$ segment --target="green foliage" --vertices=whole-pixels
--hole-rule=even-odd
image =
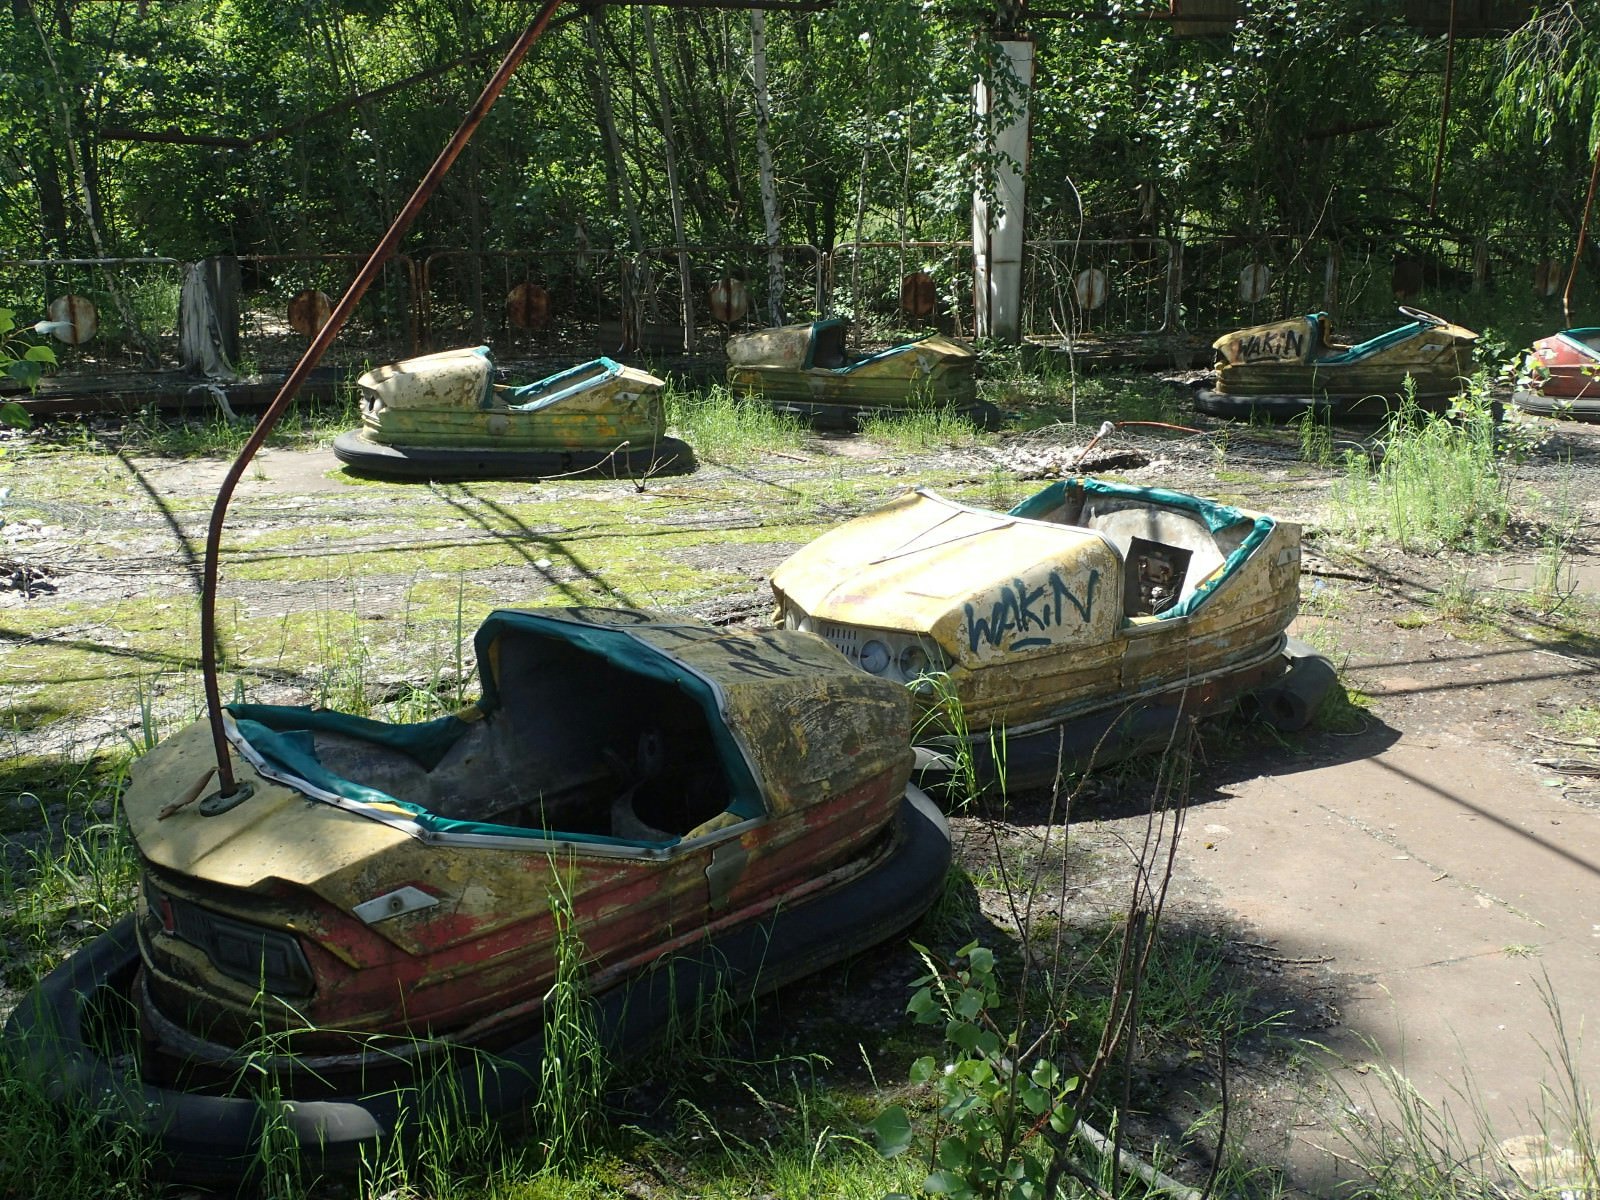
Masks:
[[[1500,540],[1510,519],[1510,500],[1497,446],[1493,409],[1484,397],[1464,397],[1452,415],[1439,417],[1423,413],[1408,399],[1388,421],[1379,438],[1381,458],[1375,465],[1367,455],[1353,451],[1346,454],[1346,476],[1332,491],[1337,525],[1361,543],[1378,536],[1404,550],[1485,549]]]
[[[0,374],[31,389],[35,389],[47,366],[54,366],[57,360],[53,348],[44,344],[24,344],[20,339],[13,310],[0,307]],[[32,423],[27,412],[14,402],[0,402],[0,426],[26,428]]]
[[[948,447],[961,448],[973,446],[981,440],[981,436],[971,420],[949,407],[919,407],[903,413],[880,413],[869,416],[860,422],[863,436],[898,449],[913,453]]]
[[[717,385],[702,393],[672,388],[665,394],[664,401],[668,423],[693,445],[700,459],[716,462],[740,462],[758,458],[769,452],[800,448],[807,430],[796,417],[778,412],[758,398],[737,395],[725,386]]]
[[[1042,1131],[1070,1135],[1078,1119],[1072,1104],[1079,1080],[1062,1072],[1053,1061],[1054,1036],[1030,1034],[1017,1013],[1006,1018],[993,952],[973,941],[958,951],[952,964],[941,964],[919,946],[929,972],[917,981],[907,1010],[918,1024],[942,1028],[950,1059],[942,1068],[933,1056],[920,1057],[910,1068],[910,1082],[932,1087],[937,1105],[930,1168],[922,1187],[925,1194],[968,1200],[993,1197],[1032,1200],[1042,1197],[1053,1149]],[[871,1125],[881,1153],[892,1157],[910,1149],[915,1139],[908,1113],[896,1105],[883,1112]]]

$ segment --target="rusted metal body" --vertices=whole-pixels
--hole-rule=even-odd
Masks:
[[[525,385],[499,384],[488,346],[440,352],[377,368],[360,377],[362,427],[336,438],[334,452],[348,465],[371,474],[435,478],[508,477],[568,472],[610,465],[620,472],[690,470],[693,454],[683,442],[666,436],[661,396],[663,380],[603,357]]]
[[[964,343],[936,334],[863,356],[851,354],[847,346],[849,323],[841,318],[828,318],[809,323],[771,328],[729,339],[727,379],[732,387],[820,425],[853,427],[862,415],[927,408],[951,408],[988,423],[996,416],[992,407],[976,399],[976,354]]]
[[[1381,418],[1407,394],[1422,408],[1441,410],[1462,392],[1473,371],[1477,333],[1416,309],[1400,308],[1408,323],[1359,344],[1347,345],[1331,341],[1331,323],[1324,312],[1234,331],[1216,340],[1217,373],[1214,387],[1197,392],[1196,408],[1214,415],[1231,416],[1265,415],[1290,416],[1310,410],[1342,417]]]
[[[737,995],[767,990],[882,941],[915,920],[939,891],[949,859],[948,830],[909,782],[911,698],[902,686],[861,673],[820,638],[792,631],[734,631],[620,610],[566,609],[494,612],[476,637],[484,697],[471,710],[422,725],[390,725],[317,709],[231,705],[224,725],[243,801],[202,794],[215,770],[206,723],[199,721],[140,759],[123,803],[144,873],[133,929],[111,934],[51,977],[9,1031],[14,1040],[53,1019],[74,1033],[30,1045],[38,1071],[62,1062],[78,1089],[94,1092],[116,1044],[86,1012],[139,1013],[145,1105],[123,1114],[225,1176],[222,1152],[247,1162],[259,1126],[253,1114],[213,1151],[191,1145],[195,1130],[160,1128],[190,1112],[221,1123],[235,1102],[227,1088],[265,1029],[288,1037],[279,1082],[301,1116],[303,1149],[360,1148],[395,1131],[382,1109],[389,1088],[423,1086],[411,1073],[466,1069],[467,1102],[496,1117],[537,1081],[541,1016],[558,968],[557,906],[565,906],[584,957],[586,991],[636,1025],[668,1018],[657,995],[663,987],[692,1006],[669,967],[709,961]],[[474,1088],[471,1071],[504,1060],[523,1091]],[[343,1098],[338,1120],[309,1103],[332,1090]],[[452,1066],[452,1046],[490,1054]]]
[[[1064,731],[1092,730],[1096,739],[1123,710],[1153,704],[1165,709],[1167,730],[1176,711],[1196,711],[1230,702],[1240,690],[1260,686],[1287,670],[1284,633],[1297,610],[1300,553],[1298,525],[1178,493],[1077,479],[1056,483],[1007,513],[970,508],[921,489],[823,536],[779,566],[772,577],[782,625],[821,634],[866,671],[910,685],[923,705],[922,737],[947,750],[959,741],[986,754],[997,738],[1006,743],[1012,784],[1048,781]]]
[[[1535,342],[1527,361],[1527,368],[1512,399],[1518,407],[1530,413],[1584,420],[1600,420],[1600,328],[1591,327],[1566,330]]]
[[[171,1017],[216,1040],[238,1040],[262,1017],[258,983],[221,974],[209,950],[169,927],[148,888],[251,925],[292,931],[310,962],[309,990],[276,1018],[354,1033],[444,1033],[488,1021],[547,991],[555,970],[549,896],[561,876],[587,956],[597,974],[635,969],[704,935],[709,924],[788,897],[855,857],[883,831],[900,800],[909,767],[908,699],[902,689],[860,675],[818,638],[779,632],[753,635],[598,611],[542,613],[514,629],[480,635],[479,646],[496,702],[429,772],[399,752],[333,732],[316,733],[322,764],[403,804],[419,805],[445,823],[422,823],[370,796],[364,806],[306,794],[233,720],[229,734],[240,777],[255,788],[251,800],[213,817],[192,806],[162,821],[160,809],[210,765],[206,729],[194,725],[141,760],[124,804],[133,835],[151,875],[139,911],[152,1000]],[[721,699],[715,729],[704,712],[671,703],[672,689],[538,631],[577,626],[576,638],[639,646],[642,673],[675,670],[702,681]],[[370,925],[351,915],[360,905],[407,887],[420,889],[436,903]],[[740,756],[723,774],[745,769],[755,778],[761,809],[733,783],[696,773],[716,757],[719,734]],[[713,888],[707,875],[713,859],[736,847],[743,867]],[[660,775],[641,788],[635,777],[641,739],[650,739]],[[632,810],[650,834],[629,838],[616,803],[632,787]]]

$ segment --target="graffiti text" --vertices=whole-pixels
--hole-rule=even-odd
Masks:
[[[999,647],[1012,634],[1028,635],[1036,630],[1041,632],[1061,628],[1074,611],[1080,624],[1091,620],[1096,588],[1100,577],[1098,569],[1090,569],[1081,599],[1057,572],[1052,571],[1046,583],[1033,586],[1018,578],[1002,589],[985,617],[970,604],[964,605],[969,649],[976,652],[980,646]],[[1047,636],[1020,636],[1009,641],[1008,649],[1015,650],[1048,645],[1054,640]]]

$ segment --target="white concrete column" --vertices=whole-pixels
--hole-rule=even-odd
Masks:
[[[1026,174],[1029,160],[1031,97],[1034,74],[1034,45],[1030,40],[1003,40],[999,44],[1021,88],[1021,109],[1010,115],[997,103],[993,81],[979,80],[974,89],[976,109],[992,150],[1001,159],[990,182],[995,202],[993,210],[984,197],[984,187],[975,191],[973,209],[974,281],[977,335],[1015,343],[1021,337],[1021,302],[1026,209]]]

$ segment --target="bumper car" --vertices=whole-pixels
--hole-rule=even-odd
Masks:
[[[950,408],[988,429],[999,423],[998,409],[976,397],[976,355],[967,345],[941,335],[932,335],[866,355],[853,355],[846,346],[850,323],[841,318],[828,318],[805,324],[776,327],[732,338],[726,345],[728,382],[736,391],[760,397],[780,412],[792,413],[820,428],[854,429],[863,416],[930,408]]]
[[[1536,342],[1529,357],[1526,372],[1512,398],[1519,409],[1535,415],[1563,417],[1587,421],[1600,420],[1600,327],[1566,330]]]
[[[487,346],[426,355],[377,368],[360,377],[362,427],[339,436],[333,444],[336,456],[355,471],[382,477],[444,480],[534,477],[595,471],[620,475],[681,472],[694,468],[693,452],[683,441],[665,436],[660,378],[603,357],[525,385],[500,385]]]
[[[1406,380],[1412,380],[1412,399],[1423,410],[1445,411],[1473,373],[1476,333],[1420,310],[1400,307],[1407,323],[1359,344],[1340,344],[1331,339],[1331,323],[1325,312],[1235,331],[1214,341],[1217,360],[1215,386],[1196,391],[1195,409],[1214,416],[1246,418],[1256,414],[1282,419],[1310,411],[1333,419],[1380,420],[1407,395]]]
[[[1285,730],[1304,726],[1335,679],[1329,663],[1284,635],[1297,610],[1301,544],[1298,525],[1172,491],[1077,478],[1057,482],[1005,513],[969,507],[920,489],[822,536],[781,564],[772,577],[782,626],[820,634],[866,672],[910,687],[923,711],[918,729],[919,759],[935,780],[969,761],[981,777],[1017,788],[1048,786],[1061,768],[1104,762],[1169,737],[1180,717],[1218,711],[1253,691],[1269,719]]]
[[[736,998],[770,990],[885,940],[912,924],[941,890],[951,851],[941,814],[913,785],[906,689],[865,675],[819,638],[787,631],[736,632],[616,610],[495,611],[475,636],[484,697],[463,713],[420,724],[391,724],[325,710],[235,704],[226,711],[227,740],[247,795],[203,796],[215,762],[205,721],[168,739],[139,761],[123,804],[144,872],[135,913],[65,962],[17,1006],[3,1049],[59,1100],[146,1130],[176,1178],[199,1182],[247,1179],[264,1128],[294,1139],[303,1160],[333,1172],[414,1133],[431,1103],[510,1124],[527,1112],[541,1085],[542,1011],[556,982],[563,924],[581,944],[588,1002],[604,1045],[625,1054],[715,990]]]

